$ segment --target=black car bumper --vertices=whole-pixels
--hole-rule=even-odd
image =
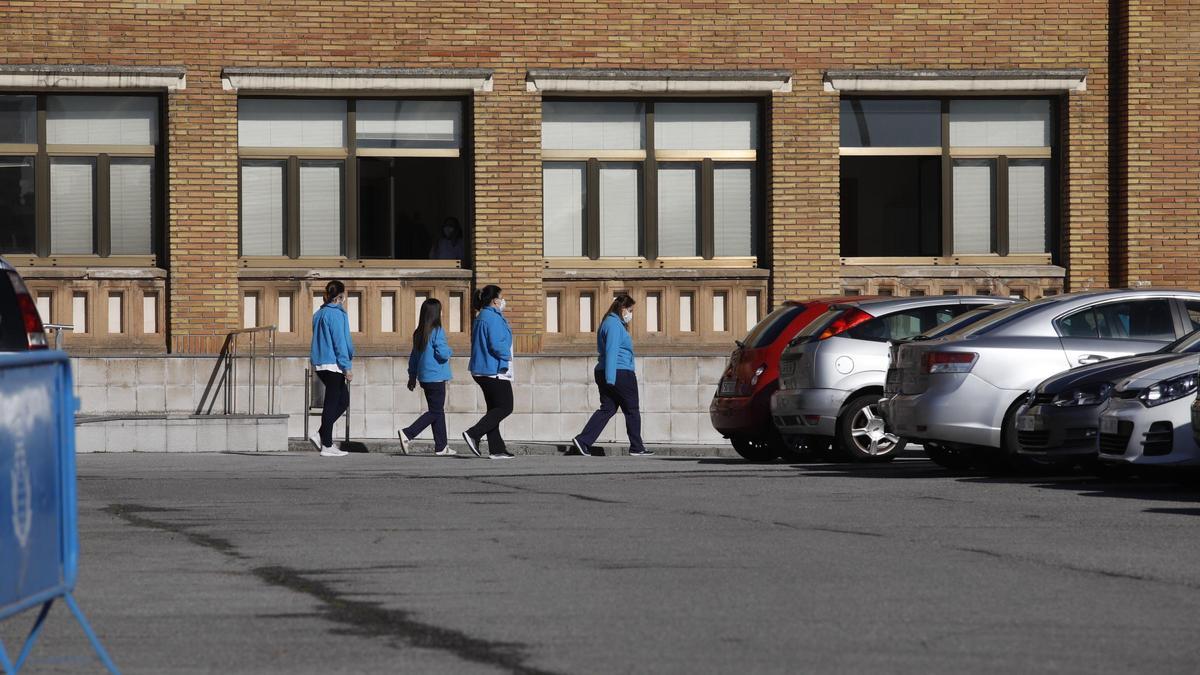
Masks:
[[[1051,459],[1069,457],[1074,458],[1094,456],[1098,453],[1098,423],[1100,406],[1059,407],[1052,405],[1036,405],[1031,407],[1023,407],[1017,412],[1016,425],[1017,444],[1021,455]]]

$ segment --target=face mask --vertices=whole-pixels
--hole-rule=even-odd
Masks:
[[[624,310],[621,315],[621,319],[625,324],[629,324],[633,318],[633,314],[631,310]]]
[[[452,238],[455,232],[454,228],[450,227],[443,228],[443,233],[444,237],[448,239]]]
[[[506,305],[506,299],[501,298],[496,306],[497,310],[502,313],[505,311]]]

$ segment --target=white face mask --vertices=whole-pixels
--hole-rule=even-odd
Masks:
[[[455,229],[451,227],[444,227],[443,230],[444,237],[448,239],[452,238],[455,233]]]
[[[496,310],[502,313],[505,311],[506,305],[506,300],[501,297],[496,305]]]
[[[626,324],[630,324],[633,318],[633,314],[631,310],[626,309],[622,312],[621,317],[622,321]]]

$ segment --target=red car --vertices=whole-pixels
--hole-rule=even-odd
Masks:
[[[737,346],[733,352],[710,405],[710,418],[715,429],[729,439],[735,450],[749,461],[769,461],[784,454],[788,449],[772,421],[770,408],[771,396],[778,387],[778,369],[781,353],[796,334],[812,321],[826,312],[832,304],[864,299],[861,295],[801,301],[789,301],[760,321]]]

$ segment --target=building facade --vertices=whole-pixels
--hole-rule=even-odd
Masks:
[[[7,4],[0,27],[0,252],[19,266],[51,321],[75,326],[65,344],[79,355],[212,353],[231,329],[276,324],[282,351],[304,351],[314,297],[328,277],[347,280],[352,325],[364,353],[384,356],[404,353],[418,305],[427,296],[443,300],[454,346],[465,346],[472,288],[492,282],[504,287],[520,354],[584,354],[594,348],[592,334],[614,291],[629,291],[639,300],[634,336],[642,352],[685,357],[725,352],[759,318],[785,300],[844,293],[1041,295],[1112,285],[1198,285],[1200,265],[1188,249],[1200,238],[1200,91],[1194,2],[684,2],[652,7],[630,2],[180,2]]]

